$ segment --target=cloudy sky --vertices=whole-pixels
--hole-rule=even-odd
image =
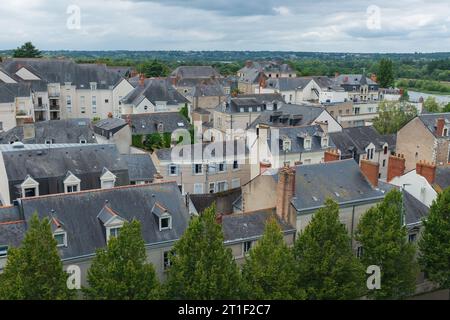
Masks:
[[[12,49],[27,41],[32,41],[39,49],[104,50],[124,49],[129,50],[250,50],[312,51],[337,52],[423,52],[450,51],[450,5],[448,0],[371,0],[196,0],[3,0],[0,9],[0,49]]]

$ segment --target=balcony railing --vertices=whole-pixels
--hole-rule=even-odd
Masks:
[[[48,110],[48,105],[44,104],[40,105],[34,106],[34,111],[44,111]]]
[[[50,98],[59,98],[60,96],[60,92],[53,91],[53,92],[52,91],[48,92],[49,99]]]

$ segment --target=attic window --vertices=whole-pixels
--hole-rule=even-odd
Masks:
[[[117,177],[111,172],[107,169],[105,168],[101,177],[100,176],[101,184],[101,189],[110,189],[114,187],[115,185],[116,179]]]
[[[178,127],[184,127],[184,123],[180,122],[177,123]]]
[[[86,144],[87,142],[87,140],[85,139],[80,139],[80,144]]]
[[[172,217],[171,215],[166,208],[157,202],[153,205],[152,212],[155,215],[158,220],[159,227],[159,231],[167,230],[172,229]]]
[[[0,248],[0,257],[6,257],[7,255],[8,250],[8,246],[4,245],[1,245]]]
[[[171,227],[171,217],[164,217],[166,218],[161,218],[160,221],[160,230],[164,230],[172,228]]]
[[[307,150],[311,149],[311,138],[305,138],[304,143],[304,149],[308,149]]]
[[[120,228],[122,227],[119,226],[114,226],[116,227],[111,227],[107,229],[108,231],[108,242],[111,237],[115,237],[117,238],[120,232]]]
[[[53,139],[46,139],[45,142],[45,144],[52,144],[56,141]]]
[[[97,83],[95,82],[91,82],[90,85],[90,89],[93,90],[97,90]]]
[[[60,232],[55,232],[53,235],[53,236],[57,243],[57,247],[66,247],[67,245],[67,233],[64,231]]]

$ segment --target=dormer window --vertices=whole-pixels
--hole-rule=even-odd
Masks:
[[[101,189],[110,189],[114,187],[115,186],[115,182],[117,178],[113,173],[108,170],[109,169],[104,168],[103,171],[101,178],[100,176],[101,184]]]
[[[39,183],[32,178],[32,177],[28,175],[25,179],[23,183],[21,185],[22,197],[32,197],[39,196]]]
[[[286,138],[284,139],[283,140],[283,151],[285,151],[286,152],[291,150],[291,140]]]
[[[67,245],[67,233],[63,231],[62,232],[58,232],[53,234],[53,236],[57,243],[57,247],[66,247]]]
[[[53,144],[55,140],[53,139],[46,139],[45,142],[45,144]]]
[[[322,137],[321,142],[323,148],[328,147],[328,138],[326,137]]]
[[[66,177],[64,181],[63,180],[64,186],[64,192],[67,193],[71,193],[80,191],[80,182],[82,181],[73,174],[69,170],[66,175]]]
[[[90,89],[93,90],[97,90],[97,83],[95,82],[91,82],[90,85]]]
[[[159,133],[163,133],[164,131],[164,126],[162,122],[159,122],[157,128]]]
[[[102,222],[105,229],[106,236],[106,240],[109,241],[113,237],[117,237],[119,234],[122,227],[126,220],[119,216],[118,213],[113,210],[107,202],[98,215],[97,218]]]
[[[85,139],[80,139],[80,144],[86,144],[87,142],[87,140]]]
[[[172,217],[167,208],[166,208],[162,205],[160,203],[156,202],[152,208],[152,212],[155,216],[157,220],[159,227],[159,231],[169,230],[172,229]]]
[[[5,257],[7,256],[8,248],[8,246],[6,245],[0,245],[0,258]]]
[[[304,143],[304,149],[308,150],[311,149],[311,139],[312,138],[309,137],[305,138]]]
[[[117,238],[120,232],[121,227],[110,227],[112,228],[108,228],[109,233],[108,240],[112,237],[116,237]]]

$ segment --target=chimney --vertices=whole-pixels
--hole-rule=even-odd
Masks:
[[[35,137],[35,125],[32,119],[26,119],[23,125],[22,131],[23,129],[23,139],[25,140],[34,139]]]
[[[438,118],[436,121],[436,130],[435,132],[437,136],[442,137],[443,135],[443,131],[445,123],[445,119],[443,118]]]
[[[379,165],[379,163],[363,159],[361,160],[360,161],[360,167],[361,171],[373,187],[377,187],[378,185]]]
[[[216,223],[221,224],[222,224],[222,222],[223,214],[219,213],[220,214],[216,214]]]
[[[139,84],[140,86],[144,86],[145,82],[145,78],[144,74],[140,74],[139,79]]]
[[[335,149],[328,149],[330,150],[326,150],[324,154],[324,162],[328,162],[340,160],[340,156],[337,150]]]
[[[372,73],[370,77],[371,80],[375,82],[377,82],[377,75],[374,73]]]
[[[260,161],[260,174],[264,173],[267,170],[271,168],[271,163],[267,161]]]
[[[423,176],[431,185],[434,182],[436,173],[436,165],[432,163],[430,163],[423,161],[419,161],[416,165],[416,173]]]
[[[157,171],[154,175],[153,183],[163,182],[163,176],[158,172]]]
[[[107,116],[109,118],[113,118],[113,116],[112,112],[109,112]]]
[[[278,175],[279,175],[278,183],[276,193],[277,191],[276,213],[280,218],[286,222],[290,223],[292,226],[296,226],[296,214],[290,214],[291,209],[290,207],[290,203],[295,194],[295,168],[284,165],[279,171]]]
[[[251,60],[247,60],[245,63],[245,65],[248,69],[249,68],[252,66],[253,62]]]
[[[405,164],[406,159],[405,159],[403,154],[399,154],[397,155],[390,155],[388,160],[387,177],[387,182],[391,181],[394,178],[403,175],[406,167]]]
[[[336,79],[340,74],[340,73],[336,71],[335,74]]]

